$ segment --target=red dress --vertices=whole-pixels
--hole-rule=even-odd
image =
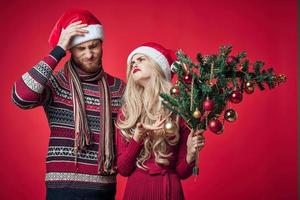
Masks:
[[[144,164],[149,168],[146,172],[136,166],[136,160],[143,147],[143,143],[138,143],[133,139],[128,142],[124,139],[119,129],[116,130],[117,165],[119,174],[128,177],[123,199],[127,200],[180,200],[184,199],[184,196],[180,180],[188,178],[192,173],[194,162],[189,165],[186,161],[186,156],[187,148],[186,144],[189,132],[189,130],[182,121],[180,124],[180,138],[179,143],[175,146],[169,146],[170,151],[174,154],[168,159],[170,163],[168,166],[163,166],[156,163],[153,154]]]

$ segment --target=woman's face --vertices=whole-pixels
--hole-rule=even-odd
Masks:
[[[133,56],[131,62],[131,69],[130,74],[132,77],[135,83],[136,83],[144,87],[146,86],[146,85],[151,79],[154,75],[154,70],[151,63],[149,58],[142,54],[137,54]]]

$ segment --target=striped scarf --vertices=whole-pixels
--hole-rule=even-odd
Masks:
[[[110,93],[104,70],[100,66],[99,70],[94,73],[87,73],[81,70],[77,67],[74,64],[70,59],[64,66],[65,73],[69,80],[70,86],[73,102],[75,137],[74,145],[75,161],[77,166],[77,158],[80,151],[86,149],[92,142],[92,132],[88,124],[83,91],[81,81],[86,82],[97,82],[99,86],[100,94],[100,136],[98,152],[98,168],[99,174],[104,175],[108,175],[116,173],[114,160],[113,137],[112,127],[111,104]]]

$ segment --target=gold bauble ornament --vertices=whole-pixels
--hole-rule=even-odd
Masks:
[[[177,85],[175,85],[170,89],[170,93],[173,97],[179,95],[179,86]]]
[[[229,122],[233,122],[236,121],[237,117],[237,113],[236,111],[232,109],[229,109],[225,111],[224,116],[225,120]]]
[[[249,81],[248,80],[245,84],[246,87],[253,87],[254,86],[253,82]]]
[[[281,74],[277,76],[277,81],[280,85],[280,83],[285,83],[287,79],[285,75],[283,74]]]
[[[197,119],[199,119],[201,117],[201,113],[198,109],[197,107],[196,109],[193,113],[193,117]]]
[[[244,89],[247,94],[252,94],[254,91],[254,86],[253,82],[249,81],[248,80],[245,84],[245,89]]]
[[[178,127],[176,123],[173,121],[166,121],[164,125],[164,130],[165,132],[170,134],[174,133],[178,131]]]

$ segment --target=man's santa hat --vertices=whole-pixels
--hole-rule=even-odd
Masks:
[[[143,54],[153,59],[159,65],[165,76],[167,80],[171,80],[173,73],[171,73],[175,70],[173,70],[174,66],[173,64],[176,60],[176,56],[174,51],[165,48],[159,44],[151,42],[147,43],[146,43],[135,49],[130,53],[127,60],[127,64],[130,65],[132,59],[135,54]]]
[[[103,41],[103,27],[102,25],[96,17],[88,11],[87,10],[77,9],[71,9],[73,10],[66,11],[60,18],[55,25],[50,35],[49,40],[50,45],[54,48],[57,44],[59,40],[62,30],[62,29],[66,29],[66,27],[72,23],[79,21],[83,24],[87,24],[88,26],[81,29],[84,29],[88,31],[88,33],[86,33],[82,36],[74,36],[71,40],[69,44],[69,48],[71,48],[81,43],[92,40],[97,39],[99,39]]]

